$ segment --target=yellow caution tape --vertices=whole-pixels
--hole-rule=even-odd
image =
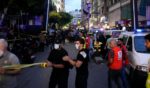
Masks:
[[[35,66],[39,66],[44,68],[48,67],[48,64],[45,62],[42,62],[40,63],[27,64],[21,64],[9,65],[3,66],[1,67],[7,70],[21,69],[30,67]]]

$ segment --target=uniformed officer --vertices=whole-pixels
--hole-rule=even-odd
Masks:
[[[48,56],[49,66],[53,67],[52,73],[50,78],[49,87],[50,88],[56,88],[56,85],[58,85],[58,88],[68,88],[68,82],[69,68],[73,67],[72,66],[71,64],[70,66],[70,63],[63,61],[63,58],[68,57],[68,52],[67,54],[66,50],[61,47],[59,39],[58,41],[57,39],[54,45],[54,49],[50,52],[49,58]]]
[[[85,39],[80,38],[76,40],[75,45],[76,49],[80,50],[79,51],[77,55],[77,60],[75,61],[69,58],[63,58],[64,61],[67,61],[76,67],[76,71],[77,71],[75,83],[75,88],[87,88],[87,84],[88,74],[88,61],[89,59],[88,50],[84,48],[85,41],[83,40]]]

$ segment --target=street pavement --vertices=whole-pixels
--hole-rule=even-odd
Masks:
[[[23,69],[18,76],[18,87],[16,88],[48,88],[49,80],[51,73],[52,68],[43,68],[36,66],[33,67],[24,69]],[[107,69],[108,71],[106,64],[97,64],[92,60],[90,60],[89,63],[89,73],[88,84],[88,88],[105,88],[109,87],[106,85],[108,85],[107,80]],[[74,59],[76,58],[77,52],[75,48],[73,43],[68,43],[64,45],[64,47],[68,52],[70,56]],[[47,47],[44,52],[40,52],[35,55],[37,57],[35,61],[36,62],[41,62],[46,60],[50,51],[48,47]],[[75,80],[76,72],[75,68],[71,69],[70,72],[68,82],[68,88],[75,88]]]

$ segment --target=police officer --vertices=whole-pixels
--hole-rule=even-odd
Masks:
[[[76,73],[77,71],[75,83],[75,88],[87,88],[87,84],[88,74],[88,61],[89,59],[88,50],[84,48],[85,41],[83,40],[85,39],[80,38],[76,40],[75,45],[76,49],[78,49],[79,50],[77,56],[77,60],[75,61],[69,58],[63,58],[64,61],[67,61],[76,67]]]
[[[48,56],[49,66],[53,67],[52,73],[50,78],[49,87],[50,88],[56,88],[56,85],[58,85],[58,88],[68,88],[68,82],[69,68],[73,67],[72,66],[71,64],[70,66],[70,63],[63,61],[63,58],[68,57],[68,52],[67,54],[66,50],[61,47],[59,39],[58,41],[57,39],[54,45],[54,49],[50,52],[49,58]]]
[[[117,45],[117,44],[116,40],[112,38],[109,43],[111,44],[109,44],[110,46],[110,50],[108,56],[108,65],[109,69],[108,74],[108,88],[112,88],[112,82],[114,81],[117,86],[117,88],[121,88],[121,82],[120,84],[121,76],[122,62],[122,51]]]

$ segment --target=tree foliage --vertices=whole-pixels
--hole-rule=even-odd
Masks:
[[[61,18],[60,14],[55,11],[53,11],[49,13],[49,23],[54,23],[55,24],[59,22]]]
[[[51,24],[52,23],[56,24],[56,23],[60,26],[62,27],[63,26],[71,22],[71,21],[73,17],[68,13],[64,12],[57,12],[53,11],[49,13],[49,23]]]
[[[59,13],[61,17],[60,22],[59,20],[59,25],[62,26],[66,25],[66,24],[70,23],[73,17],[68,13],[64,12],[59,12]]]
[[[45,3],[44,5],[45,1],[44,3],[45,0],[26,0],[27,2],[28,12],[34,15],[40,15],[44,13],[44,7]]]

